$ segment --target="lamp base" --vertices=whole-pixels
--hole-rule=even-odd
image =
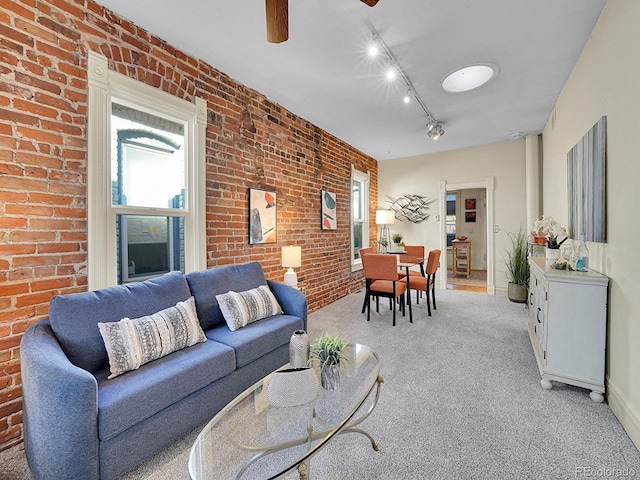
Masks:
[[[284,284],[292,287],[297,289],[298,287],[298,283],[297,274],[290,266],[284,276]]]

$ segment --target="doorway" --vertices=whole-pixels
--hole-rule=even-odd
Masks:
[[[495,294],[494,273],[494,238],[493,233],[494,213],[494,177],[488,177],[485,182],[477,182],[461,184],[449,184],[444,180],[440,182],[440,238],[441,250],[448,253],[441,256],[441,263],[437,276],[438,289],[458,289]],[[461,236],[467,237],[471,242],[471,252],[470,261],[471,273],[468,278],[461,278],[457,275],[453,276],[451,270],[453,266],[451,247],[452,240]]]
[[[486,243],[486,188],[448,191],[446,195],[446,213],[447,275],[446,288],[483,293],[487,293]],[[463,245],[454,241],[458,238],[467,239],[469,243],[462,249],[453,249],[454,245]],[[464,258],[460,260],[455,252],[465,252]],[[460,261],[464,267],[460,270]]]

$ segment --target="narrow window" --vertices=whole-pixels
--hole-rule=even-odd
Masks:
[[[352,196],[351,201],[352,208],[351,229],[351,259],[352,269],[357,269],[362,268],[359,249],[369,247],[369,178],[368,174],[352,169],[351,192]]]
[[[446,197],[446,224],[447,246],[450,247],[452,246],[452,242],[456,236],[456,204],[457,194],[448,194]]]

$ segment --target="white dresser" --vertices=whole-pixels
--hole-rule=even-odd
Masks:
[[[608,277],[591,270],[587,272],[571,272],[553,269],[545,257],[530,257],[529,262],[531,271],[528,302],[529,316],[527,327],[542,379],[541,384],[544,389],[552,389],[551,380],[590,389],[590,397],[595,402],[603,402],[604,390]]]

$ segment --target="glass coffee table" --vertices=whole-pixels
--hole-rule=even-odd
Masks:
[[[195,480],[244,479],[272,479],[279,478],[297,469],[301,479],[309,478],[309,459],[314,455],[336,435],[346,433],[360,433],[368,438],[374,450],[378,450],[376,443],[368,433],[357,426],[369,416],[378,402],[382,380],[379,374],[380,364],[377,354],[368,347],[360,344],[349,344],[345,350],[347,362],[341,369],[339,387],[334,391],[322,389],[314,401],[301,405],[290,407],[273,407],[266,398],[267,385],[274,373],[267,376],[239,395],[214,417],[198,436],[191,450],[189,461],[189,474]]]

